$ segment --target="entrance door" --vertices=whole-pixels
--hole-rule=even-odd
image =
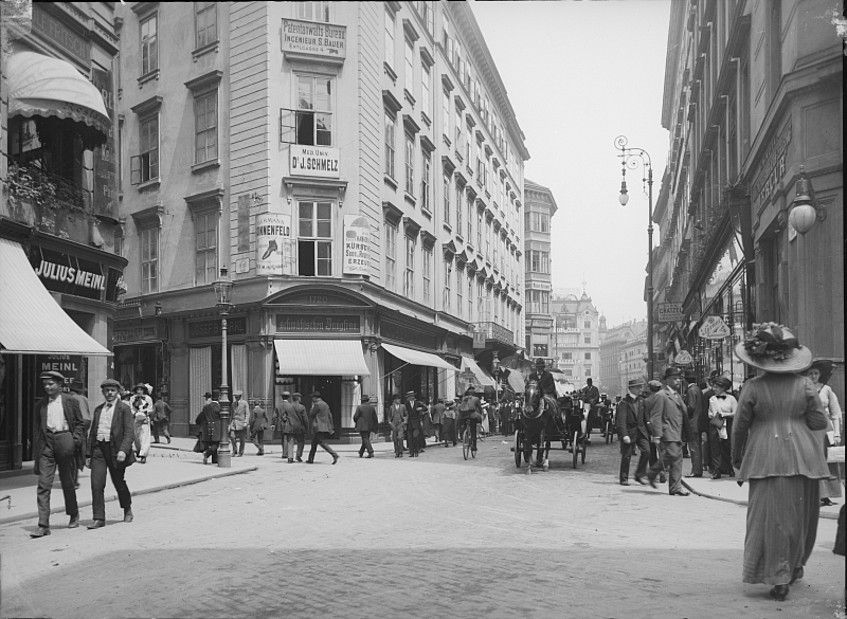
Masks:
[[[341,429],[341,406],[342,402],[341,393],[341,376],[299,376],[295,378],[297,389],[303,396],[303,402],[308,412],[312,406],[311,394],[314,390],[320,392],[323,400],[327,403],[332,413],[334,428],[338,434]]]

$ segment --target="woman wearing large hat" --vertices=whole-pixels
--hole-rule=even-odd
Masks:
[[[829,476],[817,431],[827,428],[827,420],[816,391],[810,381],[798,373],[808,368],[812,360],[811,350],[800,344],[789,328],[773,323],[753,324],[753,330],[745,340],[736,346],[735,353],[744,363],[762,371],[759,375],[747,381],[740,394],[732,436],[732,464],[740,470],[738,479],[750,482],[743,566],[743,582],[771,584],[770,596],[781,601],[787,596],[790,584],[803,576],[803,568],[814,546],[819,514],[819,480]]]

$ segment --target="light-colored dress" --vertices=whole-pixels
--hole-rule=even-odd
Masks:
[[[829,385],[820,383],[814,383],[825,412],[829,420],[829,426],[826,430],[833,432],[835,443],[840,445],[840,437],[842,413],[837,397]],[[820,481],[820,498],[838,498],[842,496],[841,483],[838,463],[828,463],[830,474],[829,479]],[[826,442],[826,431],[822,431],[823,437]]]
[[[148,395],[142,396],[132,396],[130,399],[134,420],[134,443],[138,458],[146,457],[151,447],[151,438],[150,417],[153,411],[153,403],[152,398]]]
[[[709,400],[709,406],[708,417],[711,419],[718,415],[724,419],[734,417],[736,412],[737,404],[736,398],[730,394],[726,394],[725,398],[720,398],[716,395],[711,396]],[[718,434],[720,439],[725,440],[729,439],[725,422],[723,426],[718,429]]]

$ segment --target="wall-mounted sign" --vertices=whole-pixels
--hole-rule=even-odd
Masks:
[[[787,161],[788,147],[792,139],[792,127],[790,119],[784,128],[772,139],[761,159],[759,170],[752,183],[750,193],[753,205],[757,212],[760,206],[769,199],[781,182],[787,168]]]
[[[283,275],[283,260],[284,246],[291,236],[290,216],[276,213],[264,213],[256,216],[256,272],[260,275]]]
[[[346,26],[317,22],[289,19],[283,19],[281,31],[281,49],[283,53],[290,52],[322,56],[339,59],[345,58],[346,50]]]
[[[188,328],[189,338],[221,337],[221,319],[189,323]],[[235,318],[229,318],[227,322],[227,331],[229,336],[246,334],[247,328],[247,322],[245,317],[237,317]]]
[[[291,144],[289,148],[289,175],[294,176],[304,176],[322,178],[340,178],[339,163],[339,149],[332,147]]]
[[[63,355],[37,355],[37,365],[38,373],[49,371],[59,371],[65,378],[65,384],[70,384],[74,378],[79,379],[85,386],[87,383],[87,370],[85,360],[83,356]]]
[[[659,303],[657,307],[657,314],[658,322],[662,323],[667,322],[673,322],[682,321],[684,318],[681,303]]]
[[[143,323],[139,325],[117,328],[113,332],[113,341],[114,345],[119,345],[131,343],[152,342],[156,342],[160,340],[157,324],[151,321],[147,323]]]
[[[88,39],[71,28],[58,18],[51,14],[44,8],[36,3],[32,3],[32,27],[33,31],[40,33],[48,40],[61,47],[85,65],[89,65],[91,61],[91,44]],[[66,19],[71,22],[74,18]]]
[[[720,316],[716,316],[712,315],[705,318],[698,331],[699,337],[710,340],[720,340],[730,335],[731,333],[729,328]]]
[[[294,315],[276,314],[276,331],[282,333],[301,333],[305,332],[360,333],[360,316],[326,316],[304,315]]]
[[[682,350],[675,356],[674,363],[678,365],[689,365],[693,363],[693,359],[690,353],[686,350]]]
[[[354,214],[344,214],[344,249],[343,274],[354,274],[369,275],[370,236],[370,227],[366,217]]]
[[[101,264],[79,258],[73,255],[51,250],[36,246],[32,246],[29,257],[36,274],[47,289],[52,291],[84,297],[91,299],[102,300],[107,290],[107,277]]]

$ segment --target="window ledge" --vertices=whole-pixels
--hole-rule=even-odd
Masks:
[[[157,68],[137,78],[138,84],[140,88],[146,83],[154,80],[158,80],[160,76],[160,69]]]
[[[448,148],[452,146],[452,142],[451,140],[446,134],[442,133],[442,139],[445,144]]]
[[[452,227],[449,223],[445,221],[446,222],[442,222],[443,228],[447,231],[451,233],[452,233]]]
[[[421,210],[422,214],[431,220],[432,218],[432,211],[426,207],[422,207]]]
[[[137,191],[141,192],[153,189],[159,189],[161,182],[159,178],[155,179],[152,179],[141,183],[137,185]]]
[[[423,122],[429,127],[432,125],[432,121],[430,117],[426,112],[422,111],[421,110],[420,114],[422,121]]]
[[[408,89],[404,88],[403,92],[404,96],[405,99],[413,106],[415,105],[416,101],[414,97]]]
[[[191,167],[191,172],[194,174],[206,171],[215,168],[219,168],[221,164],[219,159],[216,159],[208,161],[194,164]]]
[[[398,188],[398,183],[394,178],[387,174],[384,174],[384,182],[395,190]]]
[[[211,42],[192,51],[192,57],[195,62],[202,56],[214,52],[218,52],[220,41],[216,40]]]
[[[384,72],[391,80],[393,84],[396,84],[397,77],[396,73],[388,62],[384,60],[383,64]]]
[[[416,205],[416,198],[411,194],[407,191],[404,191],[404,197],[406,201],[412,205]]]

